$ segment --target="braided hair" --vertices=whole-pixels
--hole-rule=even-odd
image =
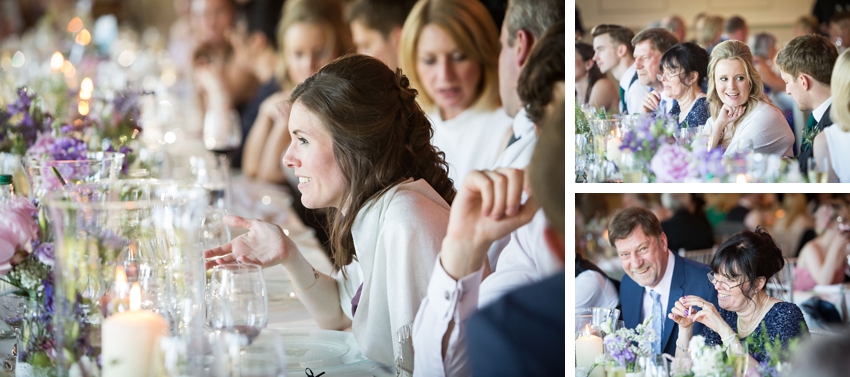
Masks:
[[[399,68],[394,74],[382,61],[363,55],[354,54],[341,57],[330,63],[295,88],[289,102],[301,104],[325,126],[332,139],[334,156],[344,179],[343,201],[339,208],[329,208],[327,228],[329,232],[330,246],[334,267],[338,269],[351,263],[356,258],[351,230],[357,213],[371,201],[408,178],[423,179],[450,204],[456,193],[449,175],[444,153],[432,146],[433,127],[416,101],[417,91],[411,87],[408,79]]]

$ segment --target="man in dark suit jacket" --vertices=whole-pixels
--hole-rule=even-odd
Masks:
[[[651,328],[655,319],[653,312],[659,313],[661,329],[659,345],[660,352],[674,355],[677,348],[678,328],[673,320],[667,317],[677,300],[686,295],[697,296],[717,306],[717,291],[709,284],[707,275],[710,271],[708,266],[682,258],[670,251],[667,246],[667,238],[654,214],[645,208],[632,207],[616,212],[608,228],[610,243],[616,248],[626,274],[621,282],[620,295],[624,323],[627,328],[634,328],[649,317]],[[656,310],[652,295],[660,295],[658,303],[665,306]],[[698,334],[702,331],[703,325],[696,322],[693,334]],[[687,348],[687,344],[680,347]]]
[[[786,85],[786,92],[792,96],[801,111],[810,111],[806,126],[802,133],[801,151],[798,159],[801,171],[805,174],[808,169],[808,162],[813,155],[812,144],[815,136],[825,128],[833,124],[829,114],[832,102],[830,86],[832,71],[838,56],[838,51],[834,44],[826,37],[812,34],[798,37],[791,40],[777,55],[776,62],[780,70],[780,74]]]

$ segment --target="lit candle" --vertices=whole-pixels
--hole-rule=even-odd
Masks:
[[[159,337],[167,335],[167,328],[165,319],[160,314],[140,310],[141,304],[141,289],[138,283],[133,283],[130,294],[130,311],[118,313],[109,317],[103,322],[101,330],[102,344],[102,376],[141,377],[149,377],[153,363],[155,350]]]
[[[90,77],[85,77],[82,81],[80,87],[80,99],[84,100],[88,100],[92,97],[93,87],[93,83]]]
[[[575,344],[576,348],[576,366],[580,367],[584,367],[589,370],[594,364],[597,357],[603,353],[603,344],[602,339],[598,336],[590,334],[590,330],[587,326],[585,332],[586,335],[582,336],[577,339]],[[589,375],[589,377],[603,377],[603,370],[602,366],[597,366]]]
[[[57,51],[51,56],[50,63],[51,70],[55,71],[59,71],[63,66],[64,60],[65,62],[64,57],[61,52]]]
[[[749,183],[745,174],[738,174],[736,178],[736,183]]]
[[[606,155],[608,160],[617,163],[620,161],[621,156],[621,152],[620,147],[622,144],[622,140],[618,137],[613,137],[607,141],[606,148]]]

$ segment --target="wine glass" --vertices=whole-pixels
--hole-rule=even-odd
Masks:
[[[221,246],[231,241],[231,234],[228,226],[223,222],[223,218],[227,215],[227,211],[216,207],[211,206],[206,210],[201,229],[201,239],[203,250],[209,250]]]
[[[236,111],[232,110],[222,113],[218,111],[211,110],[206,112],[203,124],[203,138],[206,149],[216,154],[225,156],[231,155],[237,151],[241,145],[242,141],[241,119]]]
[[[829,177],[829,161],[825,158],[820,161],[818,161],[813,157],[808,160],[808,173],[809,183],[828,183]]]
[[[230,263],[213,267],[212,276],[210,283],[211,298],[209,297],[211,306],[208,312],[208,325],[214,330],[241,334],[246,337],[249,345],[256,339],[267,324],[268,316],[268,300],[265,282],[261,267],[257,265],[244,263]]]

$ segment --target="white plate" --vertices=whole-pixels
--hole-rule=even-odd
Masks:
[[[374,363],[364,357],[359,350],[355,339],[352,333],[348,332],[313,329],[276,329],[272,326],[263,331],[253,344],[246,349],[243,355],[243,373],[246,368],[259,373],[276,368],[275,335],[279,334],[287,354],[287,373],[304,372],[305,368],[311,368],[316,375],[322,371],[328,372],[333,371],[341,372],[353,367],[357,368],[362,363]]]

